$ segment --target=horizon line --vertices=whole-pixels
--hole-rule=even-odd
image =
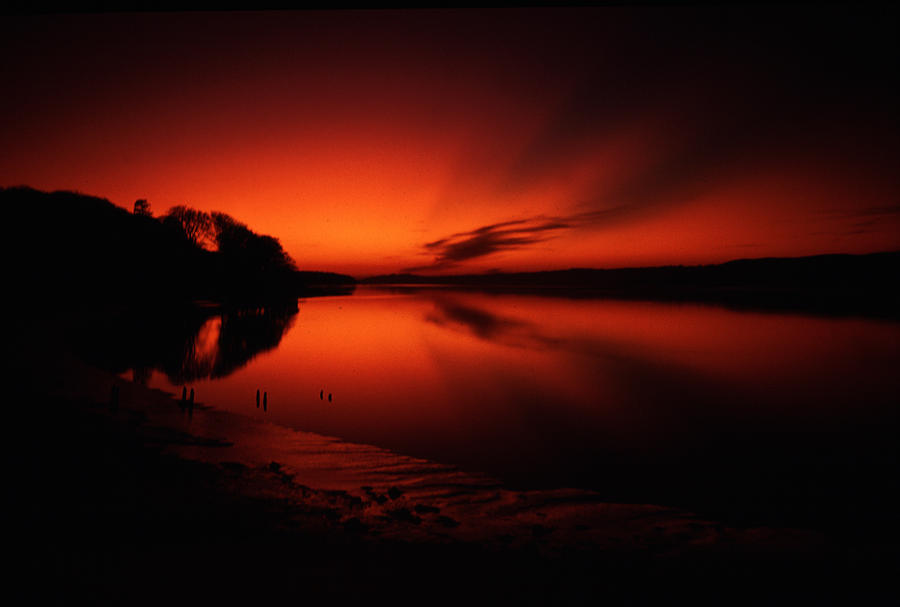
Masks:
[[[543,274],[578,271],[607,271],[685,268],[696,268],[720,266],[738,262],[753,261],[794,260],[828,257],[863,257],[875,255],[881,255],[900,254],[900,249],[892,249],[860,253],[820,253],[808,255],[784,256],[743,257],[715,263],[679,264],[672,264],[637,266],[596,267],[574,267],[546,270],[494,271],[442,274],[431,274],[399,271],[369,275],[361,277],[351,276],[358,281],[391,276],[411,276],[419,278],[430,278],[437,279],[471,277],[506,276],[528,274]]]

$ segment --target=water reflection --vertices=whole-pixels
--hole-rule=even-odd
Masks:
[[[900,361],[900,325],[890,322],[761,313],[740,313],[703,305],[608,301],[562,302],[533,298],[461,295],[444,291],[430,294],[431,308],[423,314],[424,321],[463,340],[483,342],[482,352],[519,350],[517,373],[494,363],[498,376],[492,399],[510,404],[498,442],[466,441],[469,461],[487,461],[507,479],[521,486],[588,486],[615,500],[674,504],[758,522],[837,521],[853,512],[889,514],[882,501],[886,478],[893,478],[898,453],[889,429],[896,428],[900,381],[893,369]],[[455,379],[463,386],[476,385],[479,372],[473,366]],[[486,417],[497,405],[480,401],[477,416]],[[439,364],[451,368],[460,364],[443,354]],[[495,356],[476,355],[481,365]]]
[[[287,306],[228,310],[206,320],[195,333],[186,336],[179,354],[160,361],[158,368],[166,374],[170,381],[177,384],[191,382],[201,379],[215,379],[225,377],[248,364],[255,357],[278,346],[285,333],[293,324],[299,308]]]
[[[465,304],[453,297],[442,294],[432,298],[435,305],[434,313],[430,313],[425,316],[425,321],[449,328],[460,327],[482,339],[510,343],[513,339],[516,333],[524,332],[533,337],[534,325],[526,323],[520,320],[493,313],[485,309]]]
[[[148,385],[155,372],[162,372],[172,385],[181,385],[205,379],[221,379],[244,367],[260,354],[277,348],[285,334],[292,326],[299,310],[297,301],[291,303],[247,308],[209,308],[196,307],[165,311],[153,315],[109,319],[100,329],[94,323],[90,338],[77,343],[90,359],[120,374],[130,369],[132,378],[137,383]]]
[[[726,398],[734,399],[733,389],[714,375],[678,359],[660,357],[650,348],[616,336],[616,329],[605,329],[602,315],[593,322],[585,317],[581,332],[552,331],[553,321],[544,317],[544,326],[533,320],[511,316],[489,309],[490,298],[477,307],[470,298],[467,303],[450,294],[438,293],[431,297],[435,307],[424,316],[425,321],[452,331],[461,331],[482,340],[506,347],[555,352],[555,357],[564,353],[595,379],[604,378],[607,390],[618,386],[619,392],[613,400],[608,393],[606,399],[621,402],[640,402],[641,406],[630,410],[630,416],[652,412],[651,428],[665,428],[665,435],[670,436],[691,410],[706,409],[711,416],[722,410],[711,405]],[[592,382],[583,376],[581,381],[573,381],[571,385],[559,385],[557,395],[540,396],[549,402],[573,400],[572,391],[581,392],[574,400],[598,402],[588,389]],[[518,395],[518,403],[532,401],[535,395]],[[613,436],[606,441],[621,442]]]
[[[900,324],[883,321],[735,311],[703,305],[488,294],[435,289],[406,294],[366,289],[352,296],[316,299],[303,302],[302,321],[291,329],[296,312],[280,316],[271,312],[209,315],[196,325],[177,353],[156,362],[149,384],[170,391],[183,381],[201,381],[204,402],[247,415],[262,415],[253,398],[260,386],[274,396],[268,419],[282,425],[483,472],[518,487],[580,487],[600,490],[607,499],[695,506],[700,503],[747,509],[760,502],[772,513],[777,498],[812,487],[836,501],[856,478],[860,460],[874,469],[897,452],[883,436],[895,420],[900,381],[894,370],[900,360]],[[268,347],[270,355],[247,362]],[[796,484],[797,474],[812,482]],[[829,482],[842,490],[826,491]]]

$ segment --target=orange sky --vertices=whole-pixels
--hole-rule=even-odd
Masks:
[[[136,198],[147,198],[155,215],[176,204],[227,212],[259,232],[277,236],[301,268],[344,272],[359,276],[398,271],[465,272],[717,262],[736,258],[900,249],[900,179],[897,175],[897,50],[890,19],[876,13],[820,13],[814,7],[758,14],[702,8],[672,11],[656,9],[210,13],[0,16],[0,75],[7,91],[0,97],[0,186],[27,185],[45,190],[70,189],[101,196],[130,210]]]

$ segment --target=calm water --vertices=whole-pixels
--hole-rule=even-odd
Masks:
[[[604,491],[610,499],[693,505],[710,499],[720,505],[751,498],[773,505],[772,500],[832,499],[831,492],[846,495],[847,483],[870,483],[865,471],[897,456],[892,437],[900,391],[900,324],[876,320],[737,311],[705,305],[484,294],[438,289],[395,291],[370,289],[347,296],[301,300],[296,314],[261,311],[208,316],[197,322],[167,361],[134,369],[134,376],[152,386],[180,393],[182,384],[195,389],[199,401],[294,428],[375,446],[493,476],[512,486],[526,488],[575,487]],[[256,389],[268,392],[268,412],[256,407]],[[869,484],[851,490],[871,491]]]

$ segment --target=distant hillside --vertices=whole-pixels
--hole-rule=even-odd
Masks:
[[[736,287],[765,286],[838,288],[845,285],[881,284],[887,273],[896,272],[900,266],[900,252],[884,252],[864,255],[835,254],[793,258],[768,258],[735,260],[720,264],[689,266],[682,265],[634,268],[599,269],[577,268],[554,271],[427,276],[412,274],[390,274],[361,279],[359,283],[374,284],[438,284],[451,285],[563,287],[598,289],[613,289],[628,287],[671,285],[681,287]]]
[[[203,300],[226,303],[257,303],[346,290],[356,282],[352,277],[330,273],[297,271],[274,238],[254,234],[242,224],[229,218],[243,239],[224,252],[207,250],[199,246],[174,222],[126,211],[105,199],[71,192],[46,193],[25,187],[0,188],[0,208],[4,214],[6,263],[13,286],[9,296],[16,300],[37,301],[52,297],[57,302],[89,301],[124,306]]]
[[[410,274],[392,274],[361,279],[360,283],[374,285],[405,285],[410,286],[441,285],[472,289],[524,293],[556,294],[571,297],[607,296],[656,299],[717,301],[734,306],[811,309],[840,313],[862,313],[895,318],[900,316],[900,299],[896,285],[900,284],[900,251],[860,255],[837,254],[792,258],[742,259],[714,265],[603,269],[574,269],[541,272],[474,274],[445,276],[425,276]]]

